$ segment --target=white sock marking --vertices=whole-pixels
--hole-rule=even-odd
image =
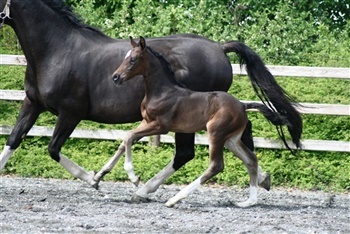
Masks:
[[[5,145],[3,150],[0,156],[0,171],[2,171],[2,170],[5,166],[8,160],[11,156],[13,154],[14,150],[11,150],[11,147],[7,145]]]
[[[136,195],[141,196],[139,197],[147,198],[149,193],[151,193],[157,190],[161,184],[163,184],[165,180],[175,173],[175,168],[174,170],[172,166],[173,164],[173,159],[170,163],[155,176],[148,181],[147,182],[147,183],[136,192]]]
[[[173,206],[174,205],[179,201],[182,199],[186,198],[189,194],[193,192],[193,191],[201,186],[201,180],[202,176],[201,176],[198,178],[183,189],[173,197],[167,201],[165,205],[169,207]]]
[[[237,206],[244,208],[242,207],[248,207],[256,204],[258,200],[258,188],[255,186],[250,186],[250,193],[249,197],[246,201],[238,203],[237,202]]]
[[[69,159],[64,155],[61,153],[59,153],[60,159],[59,163],[73,176],[82,180],[90,184],[93,182],[93,174],[89,173],[83,168],[78,165]]]

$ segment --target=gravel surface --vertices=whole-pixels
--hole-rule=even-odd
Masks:
[[[245,200],[248,195],[248,189],[243,190],[232,187],[205,186],[196,191],[185,200],[171,208],[167,208],[164,204],[169,198],[177,193],[184,186],[164,186],[152,195],[150,203],[133,204],[129,202],[132,195],[137,189],[130,183],[123,183],[101,182],[99,191],[95,190],[83,182],[75,180],[54,180],[26,178],[15,178],[3,176],[0,180],[0,233],[7,233],[170,233],[304,233],[350,233],[350,195],[319,192],[306,192],[297,190],[273,189],[269,192],[259,189],[259,204],[249,208],[239,208],[234,205],[235,202]]]

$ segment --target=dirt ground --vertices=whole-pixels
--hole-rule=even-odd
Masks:
[[[164,186],[152,195],[150,203],[133,204],[129,202],[132,195],[137,189],[130,183],[123,183],[101,182],[99,191],[95,190],[83,182],[70,180],[55,180],[24,178],[15,178],[3,176],[0,180],[0,233],[7,233],[170,233],[313,233],[350,233],[350,194],[335,194],[319,192],[306,192],[297,190],[273,189],[269,192],[259,189],[259,204],[250,208],[239,208],[234,205],[235,202],[244,200],[248,195],[248,189],[242,190],[232,187],[219,187],[207,186],[203,187],[172,208],[167,208],[164,204],[169,198],[179,191],[183,186]]]

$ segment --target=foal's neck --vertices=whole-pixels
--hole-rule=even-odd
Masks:
[[[147,59],[148,62],[147,67],[147,73],[144,77],[145,81],[146,95],[153,94],[159,94],[163,89],[168,91],[172,89],[176,89],[180,88],[176,82],[175,75],[164,58],[160,55],[156,55],[152,52],[148,50],[148,54]]]

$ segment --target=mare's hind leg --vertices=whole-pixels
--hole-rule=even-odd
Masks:
[[[31,101],[26,97],[24,100],[21,108],[19,114],[16,124],[13,129],[0,156],[0,172],[4,168],[8,160],[13,153],[15,149],[17,149],[20,144],[26,135],[34,124],[42,110],[41,106],[37,105]]]
[[[152,178],[142,187],[136,192],[132,198],[133,202],[148,201],[148,194],[156,191],[159,187],[161,185],[172,175],[180,168],[188,162],[194,158],[194,134],[175,133],[175,153],[174,157],[168,165],[164,168],[156,175]]]
[[[51,158],[58,162],[61,165],[73,176],[82,180],[88,183],[93,186],[95,183],[93,179],[94,172],[88,172],[83,168],[79,166],[69,159],[64,155],[60,152],[63,145],[75,128],[80,121],[80,120],[70,116],[67,116],[63,114],[59,114],[53,135],[49,145],[49,151]]]
[[[210,156],[210,160],[209,165],[206,171],[199,177],[166,202],[166,206],[170,207],[174,206],[177,202],[185,198],[191,193],[198,188],[204,183],[214,176],[219,173],[224,169],[223,150],[224,143],[219,141],[221,140],[220,139],[215,141],[211,136],[209,140],[210,142],[209,148]]]
[[[251,206],[256,204],[258,200],[258,173],[259,169],[258,162],[256,155],[245,146],[240,139],[240,136],[234,136],[230,138],[230,139],[226,141],[225,146],[231,150],[238,158],[242,160],[246,167],[248,171],[250,178],[250,195],[248,199],[246,201],[238,203],[236,204],[240,207],[246,207]]]

